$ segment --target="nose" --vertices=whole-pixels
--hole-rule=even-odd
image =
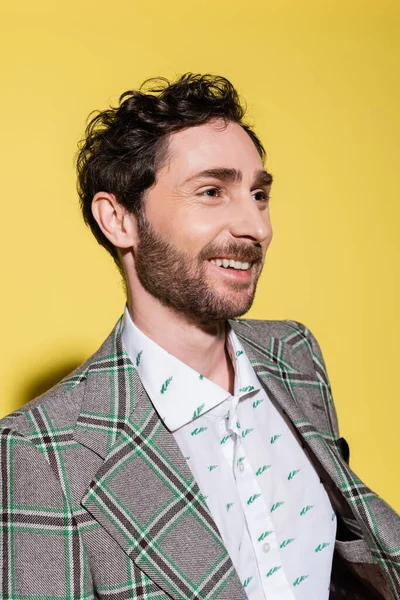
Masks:
[[[233,237],[238,238],[243,238],[260,243],[267,241],[269,242],[272,237],[272,229],[268,204],[260,206],[258,202],[252,198],[247,193],[245,197],[238,198],[232,207],[232,216],[230,222],[230,232]]]

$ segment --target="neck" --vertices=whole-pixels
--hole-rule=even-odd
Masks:
[[[137,327],[151,339],[168,352],[204,376],[233,394],[234,380],[234,370],[226,346],[226,322],[221,322],[205,326],[198,325],[180,313],[171,308],[161,305],[158,300],[148,294],[144,303],[138,295],[128,294],[128,307],[131,318]]]

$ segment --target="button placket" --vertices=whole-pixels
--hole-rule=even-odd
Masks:
[[[250,466],[248,467],[246,481],[241,480],[238,484],[238,490],[247,525],[251,543],[253,547],[255,554],[262,587],[267,597],[278,592],[283,600],[295,600],[282,567],[282,563],[277,539],[275,535],[275,529],[265,502],[258,484],[254,477]],[[279,568],[274,573],[274,580],[267,578],[267,574],[278,566]],[[262,537],[263,531],[269,531],[268,540]],[[247,502],[255,497],[254,501]],[[243,485],[244,482],[249,485]]]
[[[241,463],[246,458],[244,454],[241,442],[241,428],[237,413],[237,406],[240,399],[238,396],[232,396],[231,405],[229,409],[226,421],[226,426],[228,431],[231,436],[231,447],[230,449],[233,454],[232,460],[233,472],[235,480],[238,473],[242,475],[245,471],[245,465]],[[243,460],[238,460],[239,456]]]
[[[281,565],[277,541],[273,532],[269,541],[258,542],[260,524],[267,525],[269,529],[273,531],[273,526],[269,515],[267,506],[262,495],[254,473],[248,461],[242,441],[242,428],[236,410],[239,398],[233,396],[233,401],[228,414],[227,427],[232,436],[230,440],[234,455],[234,473],[237,484],[237,489],[247,525],[251,543],[256,554],[259,573],[261,577],[277,564]],[[283,573],[278,579],[282,578]]]
[[[237,415],[237,407],[239,400],[239,396],[233,396],[230,408],[228,414],[228,427],[231,432],[237,436],[241,436],[240,425]]]
[[[268,542],[264,542],[262,546],[262,550],[264,553],[268,553],[269,552],[271,548],[271,544]]]
[[[250,539],[257,561],[258,570],[262,587],[266,596],[278,596],[284,600],[294,600],[293,592],[282,567],[282,559],[277,538],[275,532],[276,530],[269,509],[270,499],[264,496],[254,471],[246,453],[247,437],[243,440],[241,435],[238,439],[240,446],[240,455],[237,460],[236,465],[238,473],[237,484],[240,499],[244,513]],[[245,462],[243,471],[239,466]],[[267,539],[262,535],[268,531]],[[273,578],[267,575],[273,571]],[[241,456],[246,457],[245,461],[241,460]]]

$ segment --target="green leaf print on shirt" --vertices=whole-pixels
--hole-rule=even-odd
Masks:
[[[294,581],[293,586],[297,586],[309,577],[309,575],[303,575],[299,577]]]
[[[250,433],[254,430],[254,428],[250,428],[248,429],[247,429],[243,431],[242,430],[241,436],[242,434],[242,438],[244,438]]]
[[[227,503],[226,506],[227,513],[230,509],[234,504],[234,502],[230,502],[232,503]]]
[[[253,578],[252,576],[245,579],[245,581],[243,583],[243,587],[246,588],[249,584]]]
[[[258,476],[262,474],[271,467],[271,464],[267,465],[263,465],[262,467],[258,468],[256,472],[256,476]]]
[[[273,533],[273,531],[271,530],[263,532],[258,538],[259,543],[260,542],[264,540],[267,536]]]
[[[203,403],[203,404],[196,408],[196,409],[193,414],[192,419],[194,419],[198,417],[201,413],[205,405],[205,403]]]
[[[167,391],[167,389],[171,382],[173,378],[172,376],[171,376],[164,382],[161,388],[160,393],[163,394]]]
[[[237,351],[236,352],[236,358],[237,358],[244,354],[244,351],[243,350],[239,350]]]
[[[281,502],[277,502],[272,505],[271,509],[271,513],[275,511],[278,508],[284,504],[284,501],[279,501]]]
[[[199,380],[203,380],[204,378],[204,377],[201,373],[199,376]]]
[[[230,435],[225,436],[221,439],[220,444],[221,445],[225,444],[228,440],[229,439],[232,437],[232,434],[228,434]]]
[[[320,552],[324,549],[330,545],[330,543],[322,543],[320,544],[319,544],[315,550],[316,554],[318,552]]]
[[[253,408],[257,408],[264,400],[265,399],[258,399],[253,402]]]
[[[143,353],[143,350],[141,350],[141,352],[140,350],[136,356],[136,366],[138,367],[140,364],[141,357]]]
[[[255,389],[254,386],[249,385],[249,386],[244,387],[239,389],[240,392],[250,392],[254,390]]]
[[[272,576],[275,573],[282,568],[280,567],[282,566],[276,566],[272,568],[271,568],[266,575],[268,577]]]
[[[295,475],[299,473],[300,471],[300,469],[296,469],[298,470],[294,470],[290,472],[287,479],[290,481],[295,477]]]
[[[289,538],[285,540],[280,544],[280,548],[282,549],[286,547],[296,539],[294,538]]]
[[[277,434],[273,436],[270,439],[270,443],[273,444],[280,438],[282,434]]]
[[[313,505],[306,505],[300,512],[300,516],[304,516],[310,510],[315,506]]]
[[[201,428],[196,428],[191,432],[191,436],[194,436],[199,434],[207,430],[209,428],[207,427],[199,427]]]
[[[250,496],[247,501],[248,506],[249,505],[251,504],[262,495],[260,494],[255,494],[251,496]]]
[[[208,468],[209,471],[211,472],[217,468],[218,468],[218,465],[210,465]]]

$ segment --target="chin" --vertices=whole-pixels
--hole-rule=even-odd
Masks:
[[[252,295],[247,301],[231,305],[226,307],[226,311],[227,319],[234,319],[242,316],[248,312],[253,304],[254,298]]]

